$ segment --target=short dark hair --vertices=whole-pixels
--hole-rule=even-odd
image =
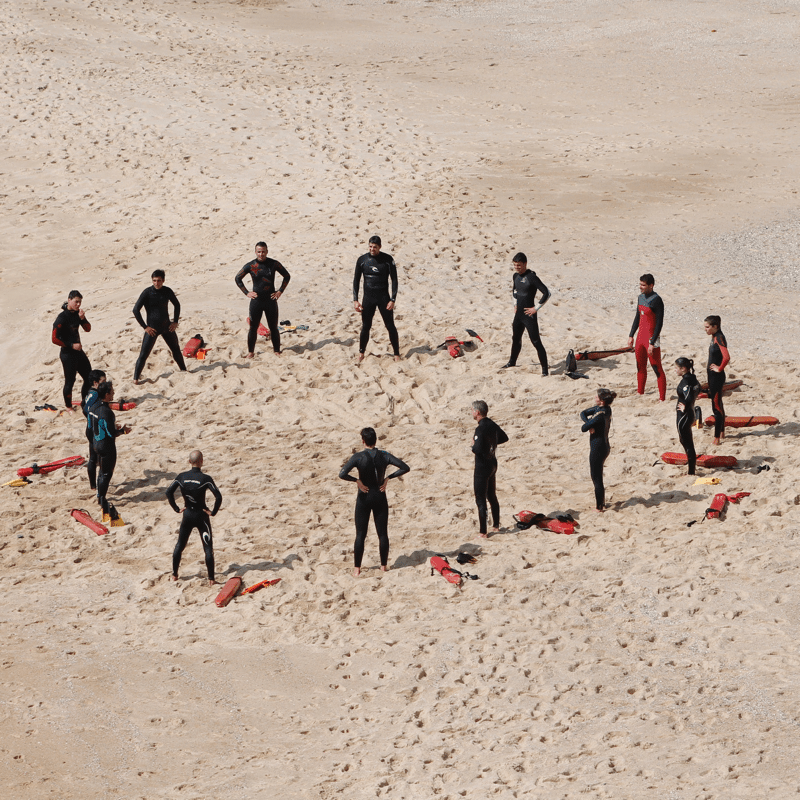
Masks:
[[[615,392],[606,388],[599,388],[597,391],[597,395],[598,399],[602,401],[606,406],[610,406],[613,402],[617,395]]]
[[[264,241],[260,241],[256,243],[255,247],[268,247],[267,243]]]
[[[678,367],[685,368],[694,375],[694,361],[687,357],[680,357],[674,362]]]
[[[108,395],[111,390],[113,390],[113,381],[102,381],[97,388],[98,396],[101,400]]]
[[[160,278],[163,280],[165,279],[165,271],[162,269],[155,269],[151,275],[151,279]]]
[[[707,322],[716,327],[719,328],[721,327],[721,317],[718,315],[710,315],[705,318],[704,322]]]
[[[382,244],[380,236],[376,235],[374,235],[369,238],[369,244],[375,244],[379,246]]]
[[[83,299],[83,295],[77,290],[71,290],[68,296],[68,300],[73,300],[71,299],[78,298]]]
[[[100,382],[106,379],[106,374],[104,371],[95,369],[91,371],[90,375],[90,379],[91,383]]]
[[[523,252],[519,252],[513,257],[512,261],[516,263],[527,263],[527,257]]]
[[[361,436],[362,440],[367,447],[372,447],[376,445],[377,439],[377,435],[375,431],[372,427],[366,427],[361,430]]]
[[[477,400],[472,402],[472,409],[476,411],[484,417],[488,416],[488,406],[486,402],[482,400]]]
[[[649,285],[655,285],[655,279],[653,275],[649,273],[644,273],[646,274],[641,275],[639,280]]]

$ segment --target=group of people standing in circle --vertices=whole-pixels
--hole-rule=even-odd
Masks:
[[[116,438],[130,431],[129,426],[117,425],[113,409],[114,387],[102,371],[92,369],[79,337],[92,329],[82,308],[82,294],[73,289],[53,325],[52,342],[59,346],[64,376],[63,396],[66,407],[72,411],[72,392],[78,374],[84,379],[81,393],[90,457],[87,467],[89,479],[106,518],[112,510],[106,496],[116,463]],[[387,480],[405,475],[410,469],[402,460],[376,448],[377,435],[371,427],[360,432],[365,449],[348,460],[339,477],[359,484],[356,508],[355,574],[359,574],[369,518],[373,517],[378,534],[382,569],[386,569],[389,550]],[[393,316],[398,292],[398,273],[393,257],[381,251],[381,237],[371,236],[368,252],[357,259],[353,281],[353,305],[362,318],[358,360],[363,360],[376,310],[386,327],[395,360],[400,360],[399,339]],[[255,245],[255,257],[237,272],[234,283],[250,299],[246,358],[253,358],[261,319],[265,316],[274,353],[281,354],[278,302],[292,278],[280,262],[268,257],[268,246],[262,240]],[[165,273],[159,269],[151,274],[152,285],[143,290],[132,310],[135,318],[144,331],[140,353],[134,368],[134,383],[139,383],[147,360],[158,338],[163,337],[180,371],[187,369],[177,336],[181,307],[173,290],[164,285]],[[512,294],[515,304],[510,358],[502,369],[516,368],[525,331],[536,351],[543,376],[549,375],[548,357],[539,332],[538,314],[551,297],[551,291],[528,266],[524,252],[513,256]],[[664,303],[654,289],[656,279],[649,273],[640,276],[640,294],[628,344],[635,350],[638,394],[645,392],[648,362],[655,373],[660,401],[666,400],[666,378],[661,362],[660,336],[664,319]],[[488,536],[489,511],[493,528],[498,531],[500,512],[496,493],[497,447],[509,438],[489,416],[485,401],[474,401],[471,414],[478,424],[473,436],[475,464],[473,485],[481,536]],[[199,499],[193,495],[197,482],[186,472],[171,484],[170,502],[175,510],[174,493],[180,488],[190,515],[184,520],[174,556],[173,579],[191,528],[200,530],[211,582],[214,578],[210,522],[207,518],[217,512],[222,498],[211,478],[200,471],[203,454],[195,450],[190,457],[192,467],[202,478],[200,483],[218,497],[213,512],[205,506],[205,489]],[[611,407],[617,393],[600,387],[594,406],[581,412],[582,432],[590,432],[590,474],[594,487],[596,509],[604,512],[606,505],[603,468],[610,452]],[[708,362],[708,391],[715,419],[714,445],[724,438],[725,419],[722,395],[729,355],[719,316],[708,316],[704,327],[711,340]],[[697,458],[692,436],[695,404],[701,389],[692,360],[683,356],[675,361],[678,378],[677,428],[679,440],[687,455],[689,474],[695,474]],[[248,275],[253,283],[249,290],[243,281]],[[398,469],[386,477],[387,467],[394,465]],[[279,288],[274,287],[278,274],[283,279]],[[349,475],[356,468],[359,478]],[[362,279],[365,288],[359,300]]]

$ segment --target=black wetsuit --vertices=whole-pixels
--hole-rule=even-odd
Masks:
[[[359,569],[362,561],[370,514],[372,514],[379,541],[380,562],[382,566],[387,566],[389,551],[388,524],[389,507],[386,493],[379,490],[385,480],[399,477],[409,472],[410,467],[398,458],[387,452],[371,448],[367,448],[351,457],[338,474],[342,480],[357,482],[356,478],[348,475],[354,468],[358,469],[358,479],[369,488],[367,492],[358,491],[355,512],[356,537],[354,547],[354,566]],[[385,472],[390,465],[399,469],[386,477]]]
[[[725,424],[725,413],[723,403],[723,388],[726,378],[724,367],[730,362],[730,356],[725,335],[720,330],[712,336],[712,341],[709,347],[707,369],[708,395],[712,402],[712,407],[715,423],[715,429],[714,434],[715,438],[719,438],[724,434]],[[718,372],[714,372],[710,368],[713,364],[723,368]]]
[[[491,510],[493,527],[499,527],[500,510],[496,492],[496,473],[498,464],[495,454],[497,446],[508,441],[508,437],[502,429],[492,420],[487,417],[480,420],[473,436],[472,451],[475,455],[474,478],[473,484],[476,504],[478,509],[480,533],[487,534],[487,499]]]
[[[590,453],[589,458],[591,478],[594,485],[596,508],[601,511],[605,506],[605,492],[603,476],[603,470],[604,464],[610,452],[609,432],[612,418],[612,412],[610,406],[596,406],[585,410],[580,413],[581,420],[583,421],[582,432],[590,431]]]
[[[186,371],[186,367],[176,331],[170,331],[169,304],[173,305],[174,317],[172,321],[177,324],[180,316],[180,304],[171,288],[163,285],[160,290],[151,285],[142,292],[133,309],[133,314],[140,326],[145,329],[149,327],[156,331],[156,335],[152,336],[145,330],[140,353],[135,366],[134,375],[134,380],[138,380],[159,335],[163,337],[169,348],[176,363],[181,371]],[[143,320],[141,312],[142,307],[147,311],[147,323]]]
[[[114,471],[117,459],[116,438],[123,434],[123,428],[117,429],[114,412],[109,406],[107,402],[99,401],[92,406],[89,412],[89,417],[92,423],[93,437],[93,444],[98,460],[97,497],[105,515],[109,513],[109,505],[106,497]]]
[[[92,421],[89,415],[91,409],[96,403],[100,402],[98,397],[96,388],[92,388],[83,400],[82,410],[86,420],[86,427],[85,431],[89,446],[89,458],[87,462],[87,472],[91,488],[96,490],[97,459],[97,455],[94,449]]]
[[[173,553],[173,575],[177,577],[182,554],[192,531],[196,528],[200,534],[204,550],[205,560],[209,580],[214,581],[215,569],[212,530],[209,517],[216,515],[221,505],[222,495],[210,476],[202,472],[198,466],[178,475],[165,492],[171,507],[177,512],[181,512],[174,497],[176,491],[180,488],[185,504],[177,543]],[[209,515],[205,500],[207,491],[211,491],[215,498],[215,504]]]
[[[362,328],[360,336],[359,349],[360,354],[365,353],[369,338],[375,310],[379,311],[389,336],[394,355],[399,356],[399,339],[394,320],[394,310],[387,310],[387,304],[396,302],[398,287],[398,280],[395,262],[391,255],[381,252],[374,256],[367,253],[357,259],[353,283],[353,301],[358,302],[361,278],[364,277],[364,294],[362,302]],[[388,286],[391,279],[391,294]]]
[[[547,375],[549,370],[547,353],[541,341],[538,323],[538,313],[531,316],[525,314],[523,309],[535,307],[536,292],[541,291],[542,296],[540,308],[548,301],[551,295],[549,290],[532,270],[526,270],[523,274],[515,273],[512,280],[513,295],[516,299],[516,309],[512,325],[512,346],[508,366],[515,366],[522,347],[523,334],[526,329],[530,339],[537,352],[543,375]]]
[[[272,299],[271,295],[276,292],[274,285],[276,271],[283,279],[279,292],[284,292],[290,280],[290,273],[277,261],[268,257],[264,261],[254,260],[246,264],[236,275],[235,283],[246,296],[249,291],[242,280],[246,275],[250,275],[253,283],[253,290],[258,296],[250,301],[249,315],[250,323],[248,334],[248,353],[254,353],[262,312],[265,316],[274,351],[280,353],[279,309],[277,300]]]
[[[677,387],[678,405],[684,404],[683,411],[676,407],[677,417],[676,421],[679,440],[687,456],[688,462],[688,475],[696,475],[696,453],[693,441],[692,429],[694,421],[694,409],[700,389],[699,381],[693,373],[687,372],[682,378]]]
[[[87,319],[81,319],[78,311],[68,310],[66,302],[54,323],[51,337],[53,343],[61,347],[60,356],[65,379],[63,391],[63,398],[67,408],[72,408],[72,393],[77,373],[82,377],[81,400],[85,398],[91,387],[91,365],[87,356],[83,350],[75,350],[72,345],[80,343],[80,329],[91,331],[91,325]]]

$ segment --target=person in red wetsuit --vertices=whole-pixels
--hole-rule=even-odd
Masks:
[[[709,351],[707,367],[708,395],[711,400],[715,424],[713,444],[718,446],[721,439],[725,437],[725,415],[722,397],[726,378],[725,367],[730,361],[730,357],[725,336],[721,330],[721,317],[717,315],[710,315],[704,319],[705,331],[712,339]]]
[[[648,360],[656,375],[660,401],[666,401],[666,377],[661,362],[660,335],[663,324],[664,306],[662,299],[654,290],[655,279],[652,274],[647,273],[640,277],[640,294],[638,299],[636,315],[630,332],[628,346],[634,346],[635,336],[635,355],[637,367],[637,389],[639,394],[644,394],[647,376],[647,364]]]

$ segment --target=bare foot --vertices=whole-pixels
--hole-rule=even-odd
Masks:
[[[397,362],[398,362],[402,359],[401,358],[399,355],[395,355],[394,357],[394,361]]]
[[[138,379],[134,379],[133,382],[134,385],[140,385],[140,380]]]
[[[603,508],[597,508],[594,510],[598,513],[605,513],[603,512],[607,509]]]
[[[364,353],[360,353],[358,359],[358,363],[361,363],[364,359],[365,355]]]
[[[253,353],[255,352],[249,352],[245,355],[245,359],[253,359],[255,354]]]
[[[177,576],[173,574],[173,575],[170,576],[170,580],[174,582],[177,582],[178,578]]]
[[[354,568],[352,573],[354,578],[355,577],[359,577],[361,573],[361,569],[359,567],[355,567],[357,568]]]
[[[215,580],[209,579],[209,583],[208,581],[209,586],[213,586],[217,584],[217,583]]]
[[[499,526],[493,526],[492,528],[492,532],[495,533],[499,533],[500,529]]]
[[[387,572],[388,570],[388,566],[384,565],[381,565],[380,570],[382,572]]]
[[[480,533],[478,535],[479,538],[488,539],[488,534]]]
[[[720,443],[720,438],[716,438],[716,436],[712,441],[712,445],[718,446]]]
[[[275,355],[280,357],[282,353],[280,352],[282,351],[274,351],[274,355]]]

